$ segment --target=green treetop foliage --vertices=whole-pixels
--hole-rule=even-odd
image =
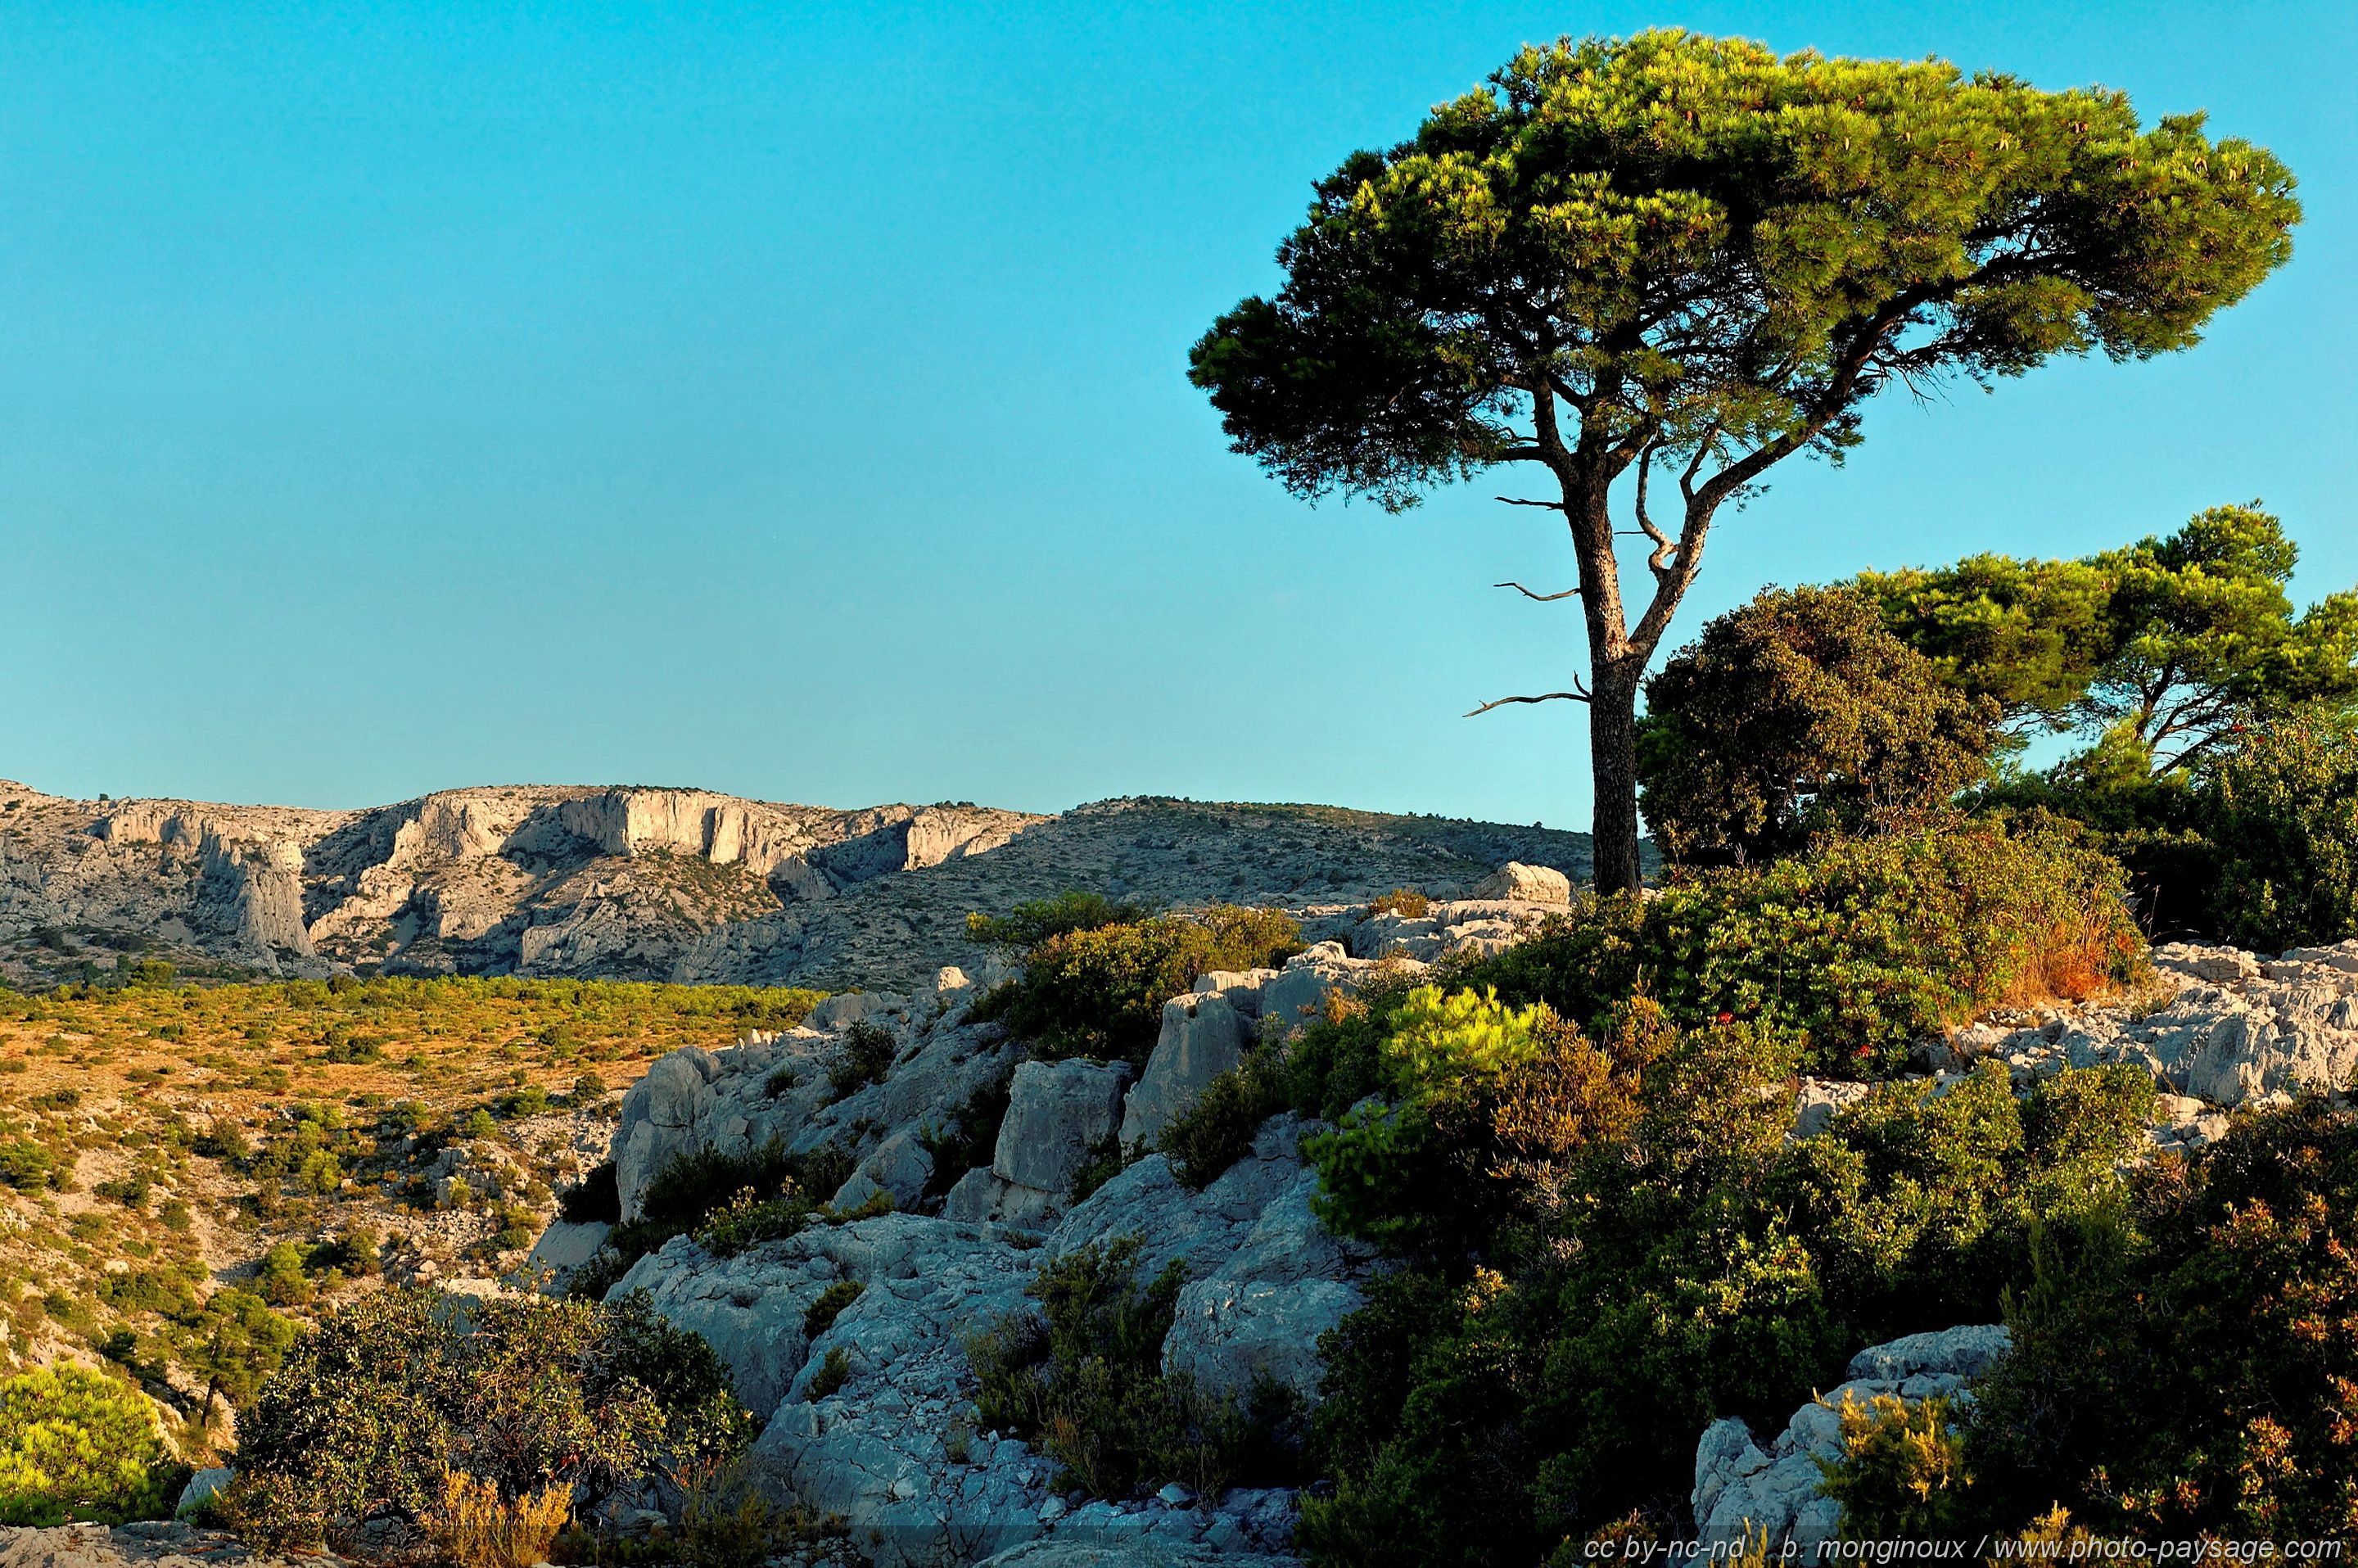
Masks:
[[[1859,584],[1877,600],[1894,633],[1936,662],[1953,684],[1998,700],[2017,722],[2089,734],[2095,743],[2076,772],[2091,783],[2182,771],[2212,756],[2234,729],[2317,702],[2347,703],[2358,697],[2358,590],[2335,593],[2297,615],[2286,590],[2298,559],[2298,547],[2257,504],[2208,508],[2170,535],[2077,560],[2021,560],[1984,554],[1943,568],[1863,574]]]
[[[135,1388],[84,1368],[65,1366],[37,1368],[0,1380],[0,1524],[52,1526],[70,1520],[92,1520],[111,1524],[160,1516],[186,1468],[173,1465],[157,1429],[152,1407]]]
[[[1673,656],[1647,684],[1648,713],[1640,727],[1639,775],[1647,820],[1670,857],[1692,864],[1757,862],[1801,850],[1814,835],[1921,816],[1985,774],[1996,741],[1997,702],[1948,686],[1937,665],[1885,631],[1875,602],[1853,589],[1771,589],[1707,625],[1696,643]]]
[[[2265,148],[2205,135],[2200,114],[2141,125],[2125,95],[2098,88],[2056,92],[1944,64],[1783,56],[1747,42],[1663,30],[1527,48],[1482,87],[1439,107],[1398,147],[1355,153],[1317,186],[1308,220],[1279,249],[1287,281],[1274,298],[1249,297],[1220,318],[1192,351],[1192,377],[1222,413],[1230,441],[1303,496],[1339,490],[1401,508],[1427,487],[1509,461],[1544,469],[1571,532],[1591,663],[1586,685],[1550,695],[1590,703],[1599,887],[1637,885],[1634,703],[1647,665],[1697,572],[1716,512],[1795,452],[1837,456],[1858,440],[1864,402],[1884,387],[2020,374],[2059,353],[2137,359],[2192,345],[2207,319],[2288,260],[2299,211],[2288,170]],[[1650,537],[1650,598],[1633,623],[1624,611],[1609,490],[1634,471],[1632,524]],[[1651,477],[1677,492],[1660,524],[1646,506]]]

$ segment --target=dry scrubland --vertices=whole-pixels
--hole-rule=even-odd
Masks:
[[[122,989],[71,985],[38,997],[0,993],[0,1301],[5,1301],[10,1364],[114,1361],[182,1422],[202,1422],[208,1390],[243,1397],[287,1338],[266,1314],[303,1319],[384,1279],[403,1281],[497,1278],[514,1270],[555,1210],[555,1193],[604,1156],[614,1097],[654,1058],[681,1045],[722,1046],[751,1028],[791,1025],[818,999],[810,991],[510,979],[196,985],[151,964]],[[188,1433],[192,1457],[222,1437],[226,1398],[212,1400],[213,1431]]]

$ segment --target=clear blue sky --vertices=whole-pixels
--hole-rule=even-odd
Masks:
[[[1474,486],[1404,516],[1294,502],[1225,446],[1184,372],[1185,349],[1217,310],[1275,282],[1271,253],[1319,177],[1355,146],[1386,145],[1530,40],[1670,22],[1836,53],[1943,57],[2059,86],[2124,87],[2147,117],[2197,108],[2288,160],[2309,211],[2294,262],[2188,354],[2141,367],[2073,362],[1984,395],[1878,407],[1845,470],[1789,463],[1767,496],[1723,524],[1679,636],[1758,588],[1989,548],[2075,554],[2169,528],[2203,504],[2265,497],[2303,545],[2306,595],[2358,580],[2358,6],[2290,4],[852,6],[109,5],[8,5],[0,66],[0,773],[49,790],[355,806],[475,782],[670,782],[826,805],[960,798],[1043,810],[1128,792],[1324,802],[1585,826],[1582,715],[1569,704],[1459,718],[1478,698],[1556,686],[1577,663],[1574,611],[1515,601],[1488,584],[1566,579],[1562,531]]]

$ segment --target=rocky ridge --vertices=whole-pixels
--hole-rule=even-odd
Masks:
[[[1165,800],[1108,801],[1050,817],[958,804],[842,810],[769,803],[687,789],[526,786],[456,789],[365,811],[329,811],[162,800],[74,802],[0,780],[0,979],[70,979],[84,963],[152,950],[184,965],[316,978],[341,970],[905,988],[962,956],[964,915],[1079,887],[1190,905],[1227,901],[1302,908],[1366,900],[1399,885],[1441,893],[1462,891],[1504,860],[1582,876],[1587,864],[1585,835],[1309,806],[1213,805]]]
[[[833,1141],[859,1158],[834,1203],[840,1210],[888,1191],[901,1212],[821,1227],[723,1259],[683,1237],[640,1260],[615,1289],[645,1290],[665,1314],[710,1338],[765,1425],[755,1450],[761,1472],[780,1494],[845,1517],[872,1560],[894,1568],[949,1568],[1002,1552],[1011,1561],[1193,1561],[1283,1553],[1290,1545],[1292,1498],[1269,1491],[1090,1501],[1054,1490],[1053,1462],[1007,1433],[976,1431],[963,1336],[1038,1307],[1023,1292],[1044,1260],[1129,1235],[1142,1238],[1144,1271],[1180,1258],[1187,1273],[1163,1362],[1215,1390],[1240,1390],[1263,1374],[1317,1398],[1317,1338],[1359,1303],[1373,1258],[1323,1229],[1310,1206],[1317,1180],[1297,1152],[1308,1126],[1285,1114],[1262,1126],[1250,1155],[1197,1194],[1182,1187],[1152,1141],[1255,1038],[1279,1033],[1381,964],[1414,968],[1447,952],[1494,951],[1524,936],[1552,904],[1495,898],[1434,903],[1422,914],[1330,915],[1308,934],[1322,938],[1281,968],[1206,975],[1164,1007],[1159,1040],[1141,1075],[1122,1065],[1030,1062],[991,1025],[968,1022],[965,1005],[995,976],[944,968],[930,989],[835,998],[795,1031],[752,1036],[728,1052],[676,1051],[626,1096],[612,1147],[626,1215],[665,1160],[695,1148],[745,1153],[773,1138],[797,1151]],[[2358,991],[2358,942],[2272,957],[2180,945],[2157,950],[2157,986],[2136,999],[1961,1029],[1918,1050],[1931,1093],[1997,1059],[2021,1087],[2070,1066],[2142,1065],[2164,1092],[2150,1136],[2154,1152],[2197,1146],[2223,1131],[2229,1110],[2309,1088],[2338,1092],[2358,1055],[2349,1009]],[[1815,1459],[1838,1453],[1840,1397],[1955,1395],[2004,1350],[2003,1330],[1972,1325],[1877,1346],[1854,1359],[1848,1381],[1767,1440],[1725,1420],[1702,1435],[1693,1502],[1697,1529],[1714,1541],[1747,1527],[1807,1545],[1833,1534],[1840,1517],[1818,1493]],[[1011,1099],[990,1164],[936,1173],[929,1141],[982,1084],[1004,1078]],[[818,1086],[850,1049],[853,1026],[890,1031],[895,1055],[886,1078],[838,1098]],[[1806,1078],[1797,1085],[1792,1137],[1817,1136],[1866,1086]],[[1077,1202],[1072,1186],[1085,1157],[1112,1142],[1132,1157],[1120,1174]],[[862,1290],[814,1336],[804,1317],[824,1292],[849,1280]],[[1506,876],[1487,890],[1556,891]],[[836,1351],[841,1383],[812,1386]]]

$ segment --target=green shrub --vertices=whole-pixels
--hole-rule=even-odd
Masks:
[[[1756,863],[1800,852],[1815,838],[1916,816],[1948,804],[1962,788],[1985,775],[1997,739],[1998,703],[1946,684],[1939,666],[1886,631],[1875,602],[1854,589],[1768,589],[1746,605],[1708,623],[1697,642],[1675,654],[1646,684],[1648,714],[1640,725],[1639,777],[1645,818],[1670,859],[1693,865]]]
[[[781,1510],[761,1493],[758,1476],[745,1464],[700,1466],[683,1483],[676,1558],[689,1568],[755,1568],[781,1558],[795,1559],[795,1548],[846,1539],[849,1530],[839,1517],[821,1516],[802,1504]]]
[[[2244,1117],[2188,1162],[2158,1162],[2136,1181],[2126,1205],[2041,1229],[2030,1272],[2006,1303],[2014,1351],[1975,1386],[1975,1403],[1963,1418],[1974,1527],[2010,1531],[2057,1502],[2112,1533],[2154,1540],[2346,1537],[2353,1527],[2350,1445],[2358,1413],[2358,1267],[2349,1239],[2358,1233],[2358,1120],[2315,1098]]]
[[[853,1022],[847,1031],[840,1058],[828,1069],[828,1086],[838,1100],[870,1085],[882,1082],[888,1075],[899,1047],[892,1032],[862,1020]]]
[[[1149,905],[1114,901],[1099,893],[1066,891],[1054,899],[1019,903],[1006,916],[991,917],[977,912],[968,914],[966,927],[968,940],[1024,954],[1059,935],[1112,925],[1133,925],[1155,913]]]
[[[1300,1402],[1288,1390],[1262,1382],[1243,1399],[1206,1397],[1184,1375],[1163,1376],[1160,1355],[1185,1271],[1177,1260],[1142,1286],[1136,1278],[1142,1238],[1133,1236],[1065,1254],[1044,1266],[1027,1291],[1044,1303],[1044,1320],[1016,1314],[968,1339],[967,1351],[979,1382],[978,1421],[1032,1441],[1062,1465],[1070,1481],[1098,1497],[1126,1498],[1139,1483],[1174,1479],[1203,1496],[1217,1496],[1231,1485],[1283,1481],[1291,1472]]]
[[[1001,1020],[1017,1034],[1036,1041],[1042,1054],[1052,1058],[1082,1056],[1143,1063],[1158,1034],[1163,1002],[1186,989],[1203,972],[1273,966],[1301,949],[1299,929],[1290,918],[1274,911],[1220,905],[1190,916],[1164,916],[1053,935],[1026,953],[1021,975],[979,1004],[979,1016]]]
[[[1163,1130],[1156,1147],[1170,1162],[1176,1179],[1191,1190],[1201,1191],[1249,1152],[1261,1125],[1289,1105],[1289,1083],[1274,1049],[1261,1046],[1247,1053],[1237,1067],[1214,1078],[1195,1100]]]
[[[849,1379],[851,1370],[848,1349],[838,1345],[829,1350],[819,1368],[806,1383],[806,1397],[812,1401],[823,1400],[838,1393]]]
[[[818,1206],[791,1191],[767,1201],[758,1199],[752,1188],[741,1189],[730,1204],[707,1217],[693,1233],[698,1244],[717,1257],[732,1257],[757,1245],[798,1235],[818,1212]]]
[[[1978,821],[1872,838],[1831,841],[1811,856],[1758,868],[1689,874],[1650,899],[1588,900],[1547,923],[1539,936],[1462,970],[1464,984],[1493,984],[1509,1001],[1543,1001],[1572,1021],[1591,1023],[1642,987],[1682,1023],[1701,1023],[1724,1014],[1797,1035],[1812,1069],[1855,1076],[1885,1076],[1903,1065],[1907,1044],[1997,1005],[2090,998],[2129,981],[2139,968],[2144,942],[2121,899],[2118,868],[2059,830]]]
[[[1422,919],[1430,909],[1430,900],[1418,889],[1396,888],[1372,901],[1367,913],[1370,916],[1384,914],[1393,914],[1407,919]]]
[[[612,1225],[620,1222],[621,1212],[615,1164],[609,1159],[593,1167],[577,1184],[568,1188],[560,1195],[559,1217],[566,1222],[578,1224],[600,1222]]]
[[[1843,1505],[1842,1538],[1848,1541],[1943,1541],[1956,1539],[1963,1527],[1965,1493],[1971,1483],[1965,1468],[1965,1441],[1949,1422],[1949,1401],[1941,1398],[1913,1400],[1877,1394],[1864,1407],[1847,1391],[1839,1408],[1844,1452],[1838,1461],[1816,1460],[1823,1476],[1819,1492]]]
[[[242,1422],[238,1481],[223,1507],[241,1530],[278,1542],[347,1541],[360,1519],[384,1509],[415,1518],[438,1499],[446,1467],[492,1483],[509,1498],[569,1484],[589,1503],[650,1475],[678,1476],[687,1465],[732,1460],[748,1446],[755,1422],[734,1398],[727,1370],[698,1336],[672,1328],[638,1299],[603,1305],[521,1298],[466,1302],[428,1290],[382,1290],[329,1315],[267,1382]]]
[[[1696,1433],[1723,1414],[1779,1425],[1862,1346],[1910,1332],[1991,1318],[2007,1284],[2028,1279],[2036,1238],[2120,1202],[2123,1158],[2140,1144],[2152,1087],[2126,1069],[2069,1072],[2017,1098],[2001,1066],[1936,1094],[1927,1082],[1886,1084],[1809,1141],[1789,1143],[1795,1041],[1741,1019],[1682,1028],[1653,1000],[1625,1001],[1590,1032],[1484,996],[1422,993],[1312,1028],[1295,1048],[1363,1026],[1378,1033],[1368,1076],[1389,1098],[1307,1148],[1322,1174],[1321,1211],[1336,1228],[1379,1241],[1407,1265],[1368,1287],[1369,1303],[1324,1343],[1326,1400],[1313,1419],[1314,1452],[1336,1484],[1332,1496],[1304,1500],[1300,1541],[1317,1563],[1529,1563],[1599,1530],[1680,1530]]]
[[[20,1137],[0,1138],[0,1183],[20,1190],[37,1190],[55,1184],[62,1176],[55,1158],[48,1148],[37,1142]]]
[[[666,1240],[706,1228],[708,1217],[733,1206],[741,1212],[708,1233],[721,1246],[748,1245],[792,1231],[784,1227],[790,1217],[798,1230],[800,1217],[765,1208],[773,1199],[799,1204],[801,1192],[835,1190],[849,1173],[849,1159],[829,1145],[794,1157],[774,1139],[760,1149],[731,1155],[708,1146],[675,1153],[649,1182],[642,1195],[640,1217],[616,1224],[603,1249],[567,1281],[569,1297],[597,1300],[642,1256],[660,1249]],[[600,1179],[594,1170],[583,1185],[593,1188]],[[612,1210],[620,1217],[619,1193]]]
[[[1117,1135],[1109,1134],[1087,1150],[1086,1160],[1072,1178],[1071,1201],[1076,1205],[1085,1201],[1122,1172],[1126,1164]]]
[[[196,1152],[209,1160],[227,1160],[232,1162],[250,1157],[254,1152],[254,1144],[245,1142],[245,1128],[218,1114],[196,1141]]]
[[[259,1262],[254,1288],[264,1300],[274,1306],[303,1304],[311,1301],[316,1292],[305,1273],[306,1250],[294,1241],[283,1241],[271,1248]]]
[[[932,1162],[925,1194],[932,1197],[943,1196],[969,1170],[989,1166],[994,1158],[997,1141],[1010,1104],[1012,1069],[979,1086],[951,1115],[946,1129],[928,1123],[920,1128],[920,1139]]]
[[[79,1519],[112,1524],[164,1517],[187,1468],[171,1462],[147,1401],[135,1389],[100,1374],[70,1366],[44,1368],[0,1379],[0,1524],[50,1526]]]
[[[2271,723],[2244,734],[2215,768],[2208,800],[2211,832],[2223,863],[2215,903],[2222,928],[2237,944],[2273,952],[2299,946],[2332,943],[2358,934],[2358,723],[2314,713]]]
[[[862,1294],[866,1287],[862,1282],[852,1280],[843,1280],[831,1284],[816,1298],[805,1314],[804,1329],[806,1338],[815,1340],[830,1327],[840,1314]]]

